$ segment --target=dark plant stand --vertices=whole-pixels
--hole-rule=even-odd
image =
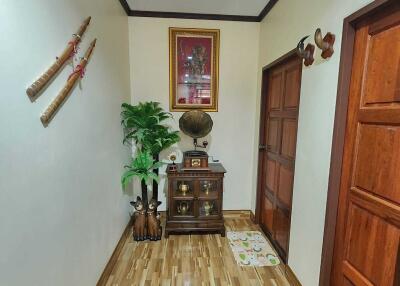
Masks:
[[[141,183],[142,197],[142,201],[145,207],[147,207],[148,201],[148,194],[147,185],[145,180],[142,180]]]
[[[153,191],[152,198],[156,200],[157,202],[158,200],[158,183],[155,181],[153,181]],[[153,156],[153,158],[157,163],[159,160],[159,154]],[[153,171],[158,177],[159,173],[159,169],[154,169]]]

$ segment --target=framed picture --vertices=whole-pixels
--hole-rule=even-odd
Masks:
[[[205,111],[218,111],[218,94],[219,72],[219,47],[220,31],[215,29],[199,29],[169,28],[170,52],[170,111],[186,111],[195,109],[199,109]]]

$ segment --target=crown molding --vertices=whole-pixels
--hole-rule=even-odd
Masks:
[[[217,14],[186,13],[172,12],[148,11],[132,10],[126,0],[119,0],[125,11],[128,16],[137,17],[144,17],[167,18],[192,19],[207,20],[233,21],[250,22],[261,22],[267,15],[278,1],[279,0],[270,0],[263,9],[258,16],[235,15]]]
[[[277,0],[270,0],[264,8],[260,13],[258,17],[258,22],[264,21],[263,20],[272,9],[277,2],[279,1]]]

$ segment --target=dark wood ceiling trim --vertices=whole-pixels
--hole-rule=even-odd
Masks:
[[[124,9],[127,15],[129,16],[130,14],[131,9],[130,8],[129,3],[128,5],[127,0],[119,0],[119,1]]]
[[[274,6],[278,0],[270,0],[265,7],[258,16],[235,15],[217,14],[211,14],[189,13],[168,12],[152,11],[148,11],[132,10],[126,0],[119,0],[125,11],[128,16],[141,17],[169,18],[191,19],[208,20],[234,21],[251,22],[261,22]]]
[[[267,15],[278,1],[279,0],[270,0],[265,7],[261,12],[258,17],[258,21],[261,22]]]
[[[258,16],[250,16],[234,15],[212,14],[187,13],[169,12],[151,11],[147,11],[131,10],[130,16],[143,17],[169,18],[193,19],[206,20],[212,20],[233,21],[254,22],[258,22]]]

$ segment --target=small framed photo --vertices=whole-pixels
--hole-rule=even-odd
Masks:
[[[219,62],[219,50],[220,30],[214,29],[201,29],[169,28],[170,54],[170,111],[186,111],[195,109],[199,109],[205,111],[218,111]]]

